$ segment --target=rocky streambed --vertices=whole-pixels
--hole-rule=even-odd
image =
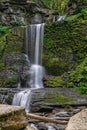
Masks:
[[[31,101],[30,105],[31,109],[31,113],[38,115],[47,117],[58,120],[65,121],[69,121],[70,117],[75,114],[82,110],[83,109],[87,107],[87,96],[79,94],[76,90],[77,89],[73,89],[67,88],[69,89],[63,88],[43,88],[45,89],[40,89],[32,90],[31,93]],[[36,130],[36,127],[39,130],[64,130],[67,124],[59,124],[49,123],[41,121],[40,121],[33,119],[29,119],[29,124],[31,124],[31,128],[32,127]],[[6,89],[1,88],[0,91],[0,103],[5,104],[11,104],[13,99],[14,94],[24,90],[26,89],[18,89],[4,88]]]

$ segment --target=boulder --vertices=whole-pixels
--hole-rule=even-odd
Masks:
[[[8,105],[4,105],[0,104],[0,126],[1,130],[18,130],[26,128],[26,127],[28,123],[26,116],[26,113],[23,107],[15,106]]]
[[[86,130],[87,128],[87,109],[85,109],[80,112],[71,117],[68,124],[66,129],[64,130]]]

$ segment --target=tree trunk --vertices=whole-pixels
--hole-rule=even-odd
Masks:
[[[42,116],[35,115],[33,114],[27,113],[27,117],[33,119],[40,120],[44,122],[49,122],[59,124],[67,124],[68,122],[64,120],[57,120],[50,118]]]

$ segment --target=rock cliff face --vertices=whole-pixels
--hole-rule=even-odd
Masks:
[[[86,8],[87,6],[87,1],[85,0],[69,0],[68,5],[67,11],[69,15],[72,15],[80,12],[81,10]]]
[[[52,76],[46,78],[47,82],[45,84],[46,86],[57,87],[75,87],[73,86],[80,87],[82,90],[84,86],[84,90],[85,92],[86,85],[87,83],[85,78],[84,78],[87,74],[86,68],[85,70],[81,69],[84,68],[87,66],[87,52],[86,50],[87,46],[86,41],[87,43],[87,35],[86,37],[87,31],[86,25],[87,23],[87,1],[79,1],[79,0],[76,2],[77,1],[69,1],[72,7],[74,3],[75,2],[76,7],[72,9],[70,6],[69,10],[73,12],[70,13],[68,9],[68,13],[70,15],[66,17],[65,21],[61,23],[51,24],[47,26],[46,25],[45,36],[44,43],[45,41],[44,48],[43,63],[44,65],[47,69],[48,74]],[[79,8],[78,12],[77,9],[77,8]],[[78,68],[80,69],[75,69]],[[84,84],[83,82],[84,80]],[[76,78],[77,77],[79,78]]]
[[[1,42],[0,41],[1,49],[2,47],[0,54],[1,52],[0,67],[0,86],[5,87],[16,87],[18,82],[20,82],[21,79],[22,81],[22,86],[26,85],[24,84],[24,80],[28,79],[27,78],[27,76],[26,72],[29,68],[30,66],[27,60],[27,58],[25,54],[24,53],[24,42],[25,28],[23,27],[15,27],[14,29],[10,30],[8,34],[3,36]]]
[[[18,1],[16,0],[8,0],[6,1],[2,0],[0,3],[0,21],[5,25],[14,25],[12,26],[19,25],[23,25],[23,24],[25,25],[31,23],[35,23],[33,22],[37,23],[39,20],[40,24],[41,22],[46,20],[50,18],[48,17],[51,16],[51,15],[56,13],[55,11],[47,9],[45,9],[39,5],[32,1],[22,0],[23,1],[19,0]],[[36,20],[35,16],[36,18],[36,15],[40,15],[41,16],[37,18],[39,18],[38,21],[34,21]]]
[[[36,4],[33,2],[27,3],[27,1],[26,0],[22,1],[24,0],[20,1],[13,0],[13,1],[10,0],[6,1],[2,0],[0,3],[0,8],[1,6],[0,10],[1,16],[0,14],[1,18],[0,18],[3,24],[8,25],[20,25],[25,24],[29,22],[30,22],[30,18],[29,18],[32,11],[32,7],[35,8]]]
[[[80,1],[82,0],[74,1],[70,0],[69,3],[67,11],[69,15],[65,20],[65,21],[60,23],[56,23],[48,22],[51,24],[46,24],[45,27],[44,49],[43,54],[43,64],[46,68],[47,72],[47,74],[52,75],[52,77],[46,77],[45,82],[45,84],[48,88],[48,86],[55,87],[62,87],[66,86],[70,87],[74,86],[71,81],[68,85],[68,81],[73,78],[71,77],[70,76],[77,66],[81,64],[84,60],[86,56],[87,52],[86,53],[87,43],[86,45],[87,39],[87,25],[86,27],[87,21],[87,7],[86,9],[87,2],[86,0]],[[4,0],[0,1],[0,23],[1,21],[0,30],[0,37],[1,35],[0,42],[0,87],[17,87],[17,83],[21,80],[22,82],[22,86],[26,86],[27,75],[26,71],[29,69],[30,65],[28,65],[24,53],[25,52],[24,47],[25,41],[24,43],[25,29],[24,25],[31,23],[38,23],[44,21],[45,21],[51,17],[52,19],[52,15],[56,12],[51,10],[42,8],[40,5],[32,1],[20,0]],[[3,35],[3,30],[5,33],[6,29],[5,27],[2,31],[3,24],[6,27],[10,26],[10,30],[4,34]]]

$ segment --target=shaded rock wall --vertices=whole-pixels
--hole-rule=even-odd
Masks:
[[[19,25],[25,25],[27,24],[36,22],[37,24],[37,21],[35,21],[35,15],[38,15],[36,14],[40,15],[41,19],[38,19],[39,23],[43,22],[51,18],[48,18],[51,16],[52,19],[52,15],[56,13],[56,11],[48,9],[42,8],[44,7],[32,1],[22,0],[23,1],[12,0],[14,1],[10,0],[6,1],[2,0],[0,3],[0,20],[2,23],[2,24],[6,25],[10,25],[14,26]]]
[[[23,82],[22,86],[24,86],[24,77],[26,80],[27,74],[26,76],[26,72],[29,68],[29,64],[28,64],[26,55],[24,53],[24,36],[25,28],[23,27],[18,27],[16,28],[15,28],[9,31],[9,33],[3,36],[1,41],[0,42],[1,47],[0,54],[1,52],[0,67],[0,87],[17,87],[17,83],[20,82],[21,79]]]
[[[83,1],[78,0],[78,3],[77,1],[73,1],[71,0],[70,3],[71,7],[75,2],[76,6],[81,7],[80,10],[79,14],[73,15],[69,17],[67,17],[65,21],[61,23],[57,23],[51,24],[53,23],[47,24],[45,26],[45,32],[44,45],[43,60],[43,64],[46,68],[47,72],[48,75],[57,76],[61,76],[60,78],[51,80],[47,77],[47,78],[50,82],[45,83],[46,86],[58,87],[59,86],[63,87],[64,86],[68,86],[67,83],[61,81],[65,81],[68,82],[70,77],[69,76],[84,59],[86,57],[87,51],[86,53],[87,43],[86,45],[87,39],[87,35],[86,37],[87,31],[87,26],[86,28],[87,20],[87,16],[86,9],[82,10],[84,6],[84,8],[86,8],[86,4],[87,2],[85,0]],[[21,79],[22,81],[22,86],[26,86],[25,82],[27,79],[27,75],[26,73],[29,68],[30,65],[27,64],[26,59],[24,54],[24,32],[25,28],[23,27],[15,27],[14,29],[10,30],[9,34],[1,35],[0,42],[0,71],[0,86],[3,87],[16,87],[18,82],[20,82]],[[17,1],[16,0],[12,1],[10,0],[6,1],[2,0],[0,3],[0,22],[6,25],[10,25],[7,23],[11,23],[9,24],[14,26],[21,25],[20,22],[19,17],[24,16],[22,17],[26,17],[26,22],[27,18],[29,23],[30,21],[31,14],[32,16],[38,16],[37,13],[41,13],[40,14],[42,17],[43,15],[47,17],[54,15],[54,11],[47,9],[40,8],[38,7],[40,6],[33,2],[32,1],[27,3],[26,0],[20,1],[21,0]],[[81,1],[82,5],[79,5]],[[75,12],[71,14],[75,14],[77,12]],[[31,23],[35,22],[32,18],[33,22]],[[38,24],[38,19],[37,22]]]
[[[76,14],[80,12],[81,10],[86,8],[87,6],[87,1],[85,0],[69,0],[67,9],[67,13],[70,15]]]

